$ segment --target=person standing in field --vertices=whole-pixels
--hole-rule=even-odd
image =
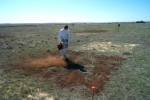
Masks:
[[[64,28],[60,29],[60,31],[58,33],[58,42],[59,42],[57,46],[63,59],[66,61],[68,61],[67,52],[68,43],[70,39],[70,32],[68,26],[66,26],[68,25],[64,26]]]

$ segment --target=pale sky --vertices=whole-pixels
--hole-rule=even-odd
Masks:
[[[59,23],[63,22],[67,23],[76,22],[126,22],[131,21],[129,22],[142,20],[146,21],[150,21],[150,0],[0,0],[0,23],[55,23],[55,22]]]

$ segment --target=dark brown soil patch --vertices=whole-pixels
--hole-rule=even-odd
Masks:
[[[98,93],[103,90],[106,83],[109,79],[111,75],[111,73],[115,68],[120,66],[125,59],[121,57],[117,56],[113,56],[95,55],[87,55],[82,52],[68,51],[70,61],[65,62],[67,61],[62,60],[60,56],[56,53],[48,52],[48,55],[45,57],[30,59],[25,59],[22,61],[18,61],[21,63],[17,63],[13,64],[13,68],[18,70],[22,70],[26,73],[29,73],[29,71],[31,75],[36,75],[39,77],[43,78],[44,81],[49,80],[51,80],[52,83],[60,88],[66,88],[70,89],[71,87],[78,86],[83,86],[87,87],[87,91],[91,91],[91,87],[94,85],[96,88],[95,92]],[[92,60],[92,66],[90,66],[91,62],[91,58]],[[84,67],[85,65],[89,65],[88,67]]]
[[[0,34],[0,39],[5,38],[7,38],[7,36],[1,35]]]
[[[84,80],[85,76],[82,72],[75,70],[72,70],[68,71],[60,73],[62,76],[61,77],[57,77],[55,81],[55,82],[58,86],[62,88],[67,87],[68,87],[68,88],[72,86],[83,85],[85,81]]]
[[[100,65],[102,66],[98,66],[94,67],[92,73],[99,75],[110,75],[111,74],[111,70],[105,65]]]
[[[111,30],[85,30],[77,32],[78,33],[98,33],[107,32]]]
[[[3,39],[8,38],[12,38],[14,36],[4,35],[0,34],[0,39],[2,39],[5,38]]]

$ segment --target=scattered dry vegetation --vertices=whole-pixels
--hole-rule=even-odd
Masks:
[[[56,47],[57,42],[57,38],[56,34],[58,30],[64,26],[63,24],[29,25],[22,25],[8,26],[0,27],[0,95],[0,99],[3,100],[31,99],[32,100],[44,100],[54,98],[62,100],[86,100],[91,99],[92,93],[91,86],[96,86],[95,94],[94,99],[97,100],[103,99],[101,100],[123,100],[121,99],[130,100],[137,100],[141,99],[145,100],[149,100],[150,86],[149,74],[150,70],[149,66],[150,64],[150,59],[149,37],[150,39],[149,30],[149,23],[138,24],[130,23],[121,23],[120,32],[118,35],[117,30],[117,23],[111,24],[79,24],[69,25],[72,32],[71,36],[71,40],[69,44],[68,53],[70,61],[66,62],[62,60]]]

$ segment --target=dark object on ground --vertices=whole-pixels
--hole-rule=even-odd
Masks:
[[[82,72],[86,72],[85,68],[84,70],[85,67],[76,63],[75,63],[67,58],[65,60],[67,64],[67,66],[65,68],[69,70],[80,70]]]
[[[57,45],[58,50],[61,50],[63,47],[62,43],[60,41]]]
[[[52,51],[48,49],[46,52],[50,52]]]
[[[129,52],[124,52],[123,55],[131,55],[131,53]]]
[[[67,58],[65,58],[65,61],[67,62],[71,61]]]

